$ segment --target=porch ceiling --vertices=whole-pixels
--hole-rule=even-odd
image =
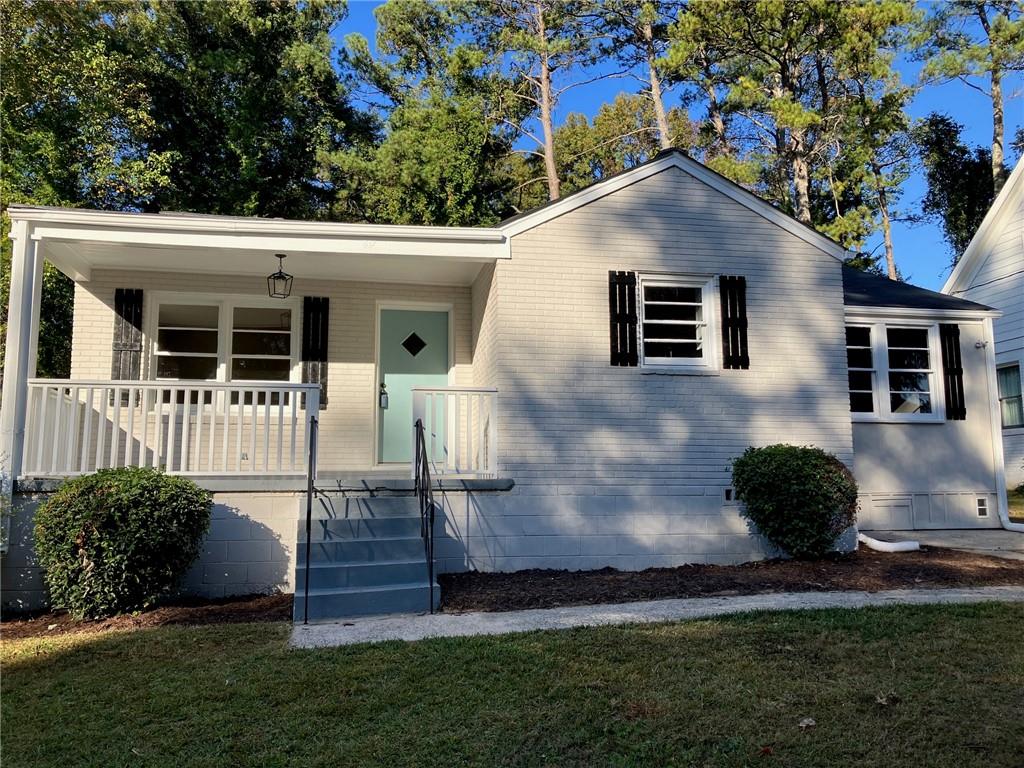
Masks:
[[[471,285],[483,264],[511,257],[507,237],[498,230],[479,228],[382,226],[180,214],[130,214],[64,209],[10,206],[11,218],[28,220],[31,236],[47,260],[76,280],[90,281],[93,269],[113,269],[188,272],[199,274],[240,274],[264,277],[278,267],[273,253],[287,253],[286,270],[298,278],[462,285]]]

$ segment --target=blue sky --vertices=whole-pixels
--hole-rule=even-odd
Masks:
[[[963,138],[968,144],[989,146],[991,139],[991,107],[987,97],[963,84],[951,83],[922,89],[908,110],[913,118],[923,117],[933,111],[944,112],[965,127]],[[948,272],[949,252],[938,225],[930,223],[912,226],[897,222],[894,226],[894,244],[897,261],[905,277],[916,284],[933,289],[940,288]],[[556,113],[556,122],[561,122],[569,112],[581,112],[591,117],[603,103],[611,101],[620,90],[635,89],[628,79],[609,79],[571,90],[563,98]],[[334,31],[340,45],[345,34],[356,32],[368,37],[372,47],[376,27],[373,10],[380,3],[375,0],[350,0],[348,18]],[[1004,80],[1004,93],[1008,98],[1005,110],[1007,147],[1019,126],[1024,125],[1024,79],[1019,74]],[[905,184],[899,208],[917,213],[926,187],[921,173],[916,173]],[[920,63],[899,61],[897,67],[905,83],[916,82]],[[698,104],[691,109],[692,118],[700,118],[703,107]],[[881,249],[879,235],[869,242],[868,247]],[[669,107],[680,97],[676,91],[668,96]],[[1008,148],[1009,161],[1013,163],[1017,159]]]

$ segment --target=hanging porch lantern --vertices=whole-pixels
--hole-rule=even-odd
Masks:
[[[286,299],[291,295],[293,276],[283,271],[283,259],[286,258],[286,254],[274,254],[279,260],[279,267],[277,271],[267,277],[268,293],[271,298],[275,298]]]

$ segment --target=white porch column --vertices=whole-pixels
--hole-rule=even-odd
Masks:
[[[14,221],[11,233],[13,249],[12,255],[8,320],[2,391],[0,403],[0,491],[9,498],[13,490],[14,480],[20,474],[25,427],[27,396],[27,379],[34,375],[34,350],[38,341],[39,323],[38,307],[32,306],[40,294],[43,262],[36,240],[32,239],[28,221]]]

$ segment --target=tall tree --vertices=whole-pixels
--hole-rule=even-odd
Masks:
[[[848,182],[862,189],[863,202],[860,208],[873,219],[876,212],[882,232],[887,277],[895,281],[899,277],[892,236],[893,205],[899,196],[901,186],[910,173],[912,151],[906,107],[913,94],[913,89],[903,85],[892,65],[895,54],[905,43],[909,27],[917,17],[910,0],[883,0],[879,2],[849,4],[845,10],[841,41],[835,50],[838,74],[845,85],[850,113],[841,143],[845,154],[852,160]]]
[[[505,195],[511,179],[505,172],[505,160],[510,150],[511,131],[495,119],[501,82],[496,73],[497,65],[482,49],[459,37],[465,20],[458,3],[437,3],[426,0],[391,0],[375,10],[377,55],[372,54],[367,39],[355,34],[346,37],[345,61],[376,93],[386,133],[380,145],[369,151],[340,151],[328,155],[330,174],[350,210],[358,211],[359,218],[376,222],[459,225],[492,223],[510,212]]]
[[[715,79],[728,84],[724,107],[742,116],[751,128],[764,153],[775,158],[773,178],[768,181],[773,194],[800,221],[811,224],[812,169],[832,147],[842,121],[841,102],[834,97],[835,77],[828,53],[838,40],[842,5],[819,0],[785,3],[756,0],[707,0],[689,5],[672,29],[676,62],[692,62],[700,50],[718,50],[721,59],[714,63]]]
[[[587,23],[588,0],[477,0],[469,12],[473,36],[489,49],[504,57],[511,86],[505,93],[508,112],[519,115],[524,101],[529,105],[540,127],[541,136],[528,129],[525,120],[502,117],[522,136],[534,141],[538,148],[523,150],[542,159],[549,200],[559,199],[561,193],[555,145],[555,111],[562,95],[570,89],[593,80],[584,76],[579,80],[568,79],[593,60],[596,42]]]
[[[344,0],[311,0],[301,3],[272,0],[226,0],[214,3],[151,1],[130,6],[119,40],[125,53],[144,68],[152,115],[158,126],[148,145],[155,152],[174,152],[177,158],[170,173],[170,185],[157,193],[147,206],[151,209],[176,209],[240,215],[262,215],[312,219],[328,217],[334,193],[318,174],[321,154],[370,140],[373,126],[349,103],[348,94],[334,67],[331,31],[346,15]]]
[[[650,100],[660,149],[667,149],[673,146],[673,135],[665,102],[666,89],[671,85],[663,59],[668,49],[668,27],[684,3],[664,0],[606,0],[594,6],[593,28],[600,41],[598,48],[601,55],[611,57],[619,63],[620,67],[642,83],[643,92]]]
[[[914,128],[914,138],[924,166],[928,190],[922,202],[923,214],[939,221],[952,254],[951,262],[955,265],[962,255],[991,205],[995,197],[989,173],[991,166],[991,155],[988,149],[981,147],[972,149],[964,144],[960,136],[963,127],[945,115],[933,113]]]
[[[992,109],[991,176],[994,191],[997,195],[1008,175],[1005,165],[1004,144],[1005,127],[1003,81],[1007,73],[1024,70],[1024,4],[1018,0],[953,0],[932,5],[933,12],[921,31],[919,56],[926,61],[921,74],[925,80],[936,81],[955,79],[984,94],[991,100]]]

